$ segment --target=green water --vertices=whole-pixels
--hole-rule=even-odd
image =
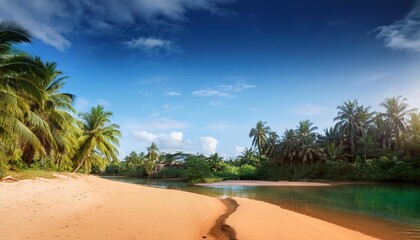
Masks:
[[[396,235],[387,239],[420,239],[420,185],[396,184],[380,184],[340,185],[328,187],[248,187],[233,186],[213,187],[191,186],[179,181],[171,180],[153,180],[122,178],[117,178],[116,180],[144,185],[153,187],[174,189],[196,193],[216,197],[241,197],[264,201],[295,211],[316,217],[355,229],[363,232],[363,228],[370,230],[368,226],[362,226],[365,219],[369,225],[374,223],[385,231],[398,233]]]

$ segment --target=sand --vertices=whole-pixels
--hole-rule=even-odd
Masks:
[[[227,218],[226,223],[236,230],[237,239],[243,240],[276,239],[288,240],[292,239],[305,240],[313,239],[352,240],[361,239],[372,240],[376,238],[365,235],[359,232],[344,228],[334,224],[281,208],[275,205],[249,199],[235,197],[234,199],[239,205],[235,212]]]
[[[230,180],[226,181],[222,181],[213,183],[200,183],[195,185],[206,186],[291,186],[296,187],[301,186],[308,187],[312,186],[316,187],[327,186],[331,186],[333,185],[329,183],[311,182],[306,182],[278,181],[271,181],[241,180]]]
[[[226,209],[225,205],[218,199],[179,191],[158,189],[107,180],[92,176],[86,176],[75,179],[70,178],[57,180],[27,180],[14,183],[0,183],[0,239],[4,240],[23,239],[145,239],[149,240],[180,239],[201,239],[204,235],[211,239],[213,238],[207,235],[220,215],[224,213]]]
[[[0,240],[27,239],[140,239],[151,240],[180,239],[184,240],[195,239],[223,239],[219,234],[217,238],[209,233],[214,233],[214,226],[221,215],[228,218],[224,221],[234,229],[238,240],[257,239],[374,239],[366,235],[320,220],[290,211],[268,203],[240,198],[233,198],[239,205],[230,216],[226,216],[227,206],[219,199],[175,190],[159,189],[108,180],[93,176],[80,176],[76,178],[60,176],[60,179],[46,180],[47,179],[27,180],[10,183],[0,183]]]

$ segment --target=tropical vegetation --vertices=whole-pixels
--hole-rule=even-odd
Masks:
[[[180,152],[175,154],[161,153],[152,163],[166,166],[162,170],[149,172],[142,175],[152,177],[179,177],[191,182],[204,181],[208,178],[237,179],[288,180],[309,180],[313,179],[340,180],[400,181],[420,181],[420,115],[415,108],[410,108],[405,98],[399,96],[386,99],[379,105],[383,107],[383,112],[372,112],[369,106],[364,106],[356,100],[344,102],[337,106],[337,115],[334,119],[335,125],[321,131],[309,120],[300,121],[294,129],[286,129],[281,137],[268,126],[266,122],[260,121],[250,130],[251,146],[244,149],[241,155],[230,159],[224,159],[216,153],[209,156],[205,156],[201,154],[188,154]],[[141,161],[137,161],[138,166],[150,161],[144,153]],[[120,168],[119,173],[123,174],[128,169],[126,164]],[[133,152],[126,158],[126,162],[137,153]]]
[[[72,171],[79,171],[90,172],[93,166],[103,170],[110,161],[117,161],[117,155],[118,137],[121,135],[117,125],[110,123],[111,113],[104,110],[102,106],[93,107],[90,111],[78,115],[72,105],[76,96],[62,91],[67,79],[57,67],[57,63],[44,61],[40,57],[32,56],[17,49],[15,45],[31,42],[31,37],[28,31],[13,21],[0,21],[0,177],[4,175],[6,171],[14,170],[16,171],[28,168],[42,168],[54,170]]]

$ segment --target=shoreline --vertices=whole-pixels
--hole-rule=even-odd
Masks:
[[[27,180],[10,183],[0,183],[0,212],[4,217],[0,219],[0,239],[85,239],[99,238],[107,239],[222,239],[220,231],[230,234],[227,239],[261,239],[261,235],[265,239],[272,239],[280,236],[284,239],[297,239],[297,236],[303,236],[307,239],[333,235],[335,239],[375,239],[367,235],[325,221],[301,214],[264,202],[241,198],[225,199],[224,200],[197,194],[174,190],[160,189],[113,181],[93,176],[79,176],[73,177],[65,176],[59,179],[49,179]],[[222,226],[222,230],[217,230],[218,226]],[[289,226],[285,229],[280,225]]]

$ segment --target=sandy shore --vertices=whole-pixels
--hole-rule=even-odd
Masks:
[[[350,240],[360,239],[373,240],[374,238],[363,234],[359,232],[344,228],[337,225],[278,207],[278,206],[263,202],[242,198],[233,198],[239,205],[235,212],[225,222],[236,230],[237,238],[241,240],[276,239],[289,240],[296,239],[300,240],[313,239]]]
[[[27,180],[14,183],[0,183],[0,239],[4,240],[23,239],[140,239],[155,240],[170,239],[201,239],[204,235],[209,239],[215,239],[207,234],[218,218],[227,210],[225,206],[219,199],[173,190],[165,190],[107,180],[92,176],[83,176],[76,179],[71,178],[56,180]]]
[[[200,183],[195,185],[206,186],[295,186],[293,187],[300,186],[314,186],[318,187],[323,186],[331,186],[333,185],[329,183],[309,182],[303,182],[281,181],[270,181],[240,180],[227,180],[229,181],[224,181],[212,183]]]
[[[10,240],[17,239],[143,239],[147,240],[184,239],[212,239],[223,239],[222,236],[214,237],[214,226],[222,217],[236,232],[237,239],[243,240],[252,239],[374,239],[355,231],[351,230],[320,220],[290,211],[267,203],[241,198],[234,198],[238,206],[231,215],[226,216],[227,207],[220,199],[180,191],[150,188],[137,185],[113,181],[91,176],[78,176],[77,179],[67,177],[51,180],[28,180],[11,183],[0,183],[0,239]]]

